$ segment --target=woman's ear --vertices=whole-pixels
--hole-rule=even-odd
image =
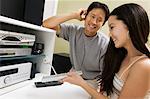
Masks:
[[[128,30],[127,35],[127,39],[130,39],[130,35]]]

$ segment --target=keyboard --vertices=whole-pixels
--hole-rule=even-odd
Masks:
[[[67,73],[62,73],[60,74],[53,75],[47,76],[43,76],[42,81],[43,82],[56,81],[58,81],[66,77],[67,75]],[[76,71],[77,74],[82,75],[82,71]]]

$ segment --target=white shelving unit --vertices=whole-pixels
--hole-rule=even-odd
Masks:
[[[30,59],[33,61],[37,63],[37,71],[41,72],[39,73],[50,74],[51,72],[52,59],[53,55],[55,42],[55,31],[50,29],[44,28],[40,26],[35,25],[20,21],[6,17],[2,16],[0,16],[0,28],[1,30],[10,31],[21,33],[34,34],[36,37],[36,42],[39,43],[43,43],[44,45],[44,51],[43,55],[39,57],[39,56]],[[26,60],[28,58],[27,56]],[[37,58],[38,57],[40,58]]]

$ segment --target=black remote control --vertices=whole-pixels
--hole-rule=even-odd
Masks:
[[[57,81],[50,81],[48,82],[35,82],[35,85],[38,89],[38,87],[42,87],[53,86],[60,85],[64,83]]]

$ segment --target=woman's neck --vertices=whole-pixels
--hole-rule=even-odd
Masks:
[[[134,57],[143,55],[143,53],[142,53],[135,48],[132,43],[130,45],[126,47],[127,52],[127,56],[125,56],[129,58],[129,59]]]

